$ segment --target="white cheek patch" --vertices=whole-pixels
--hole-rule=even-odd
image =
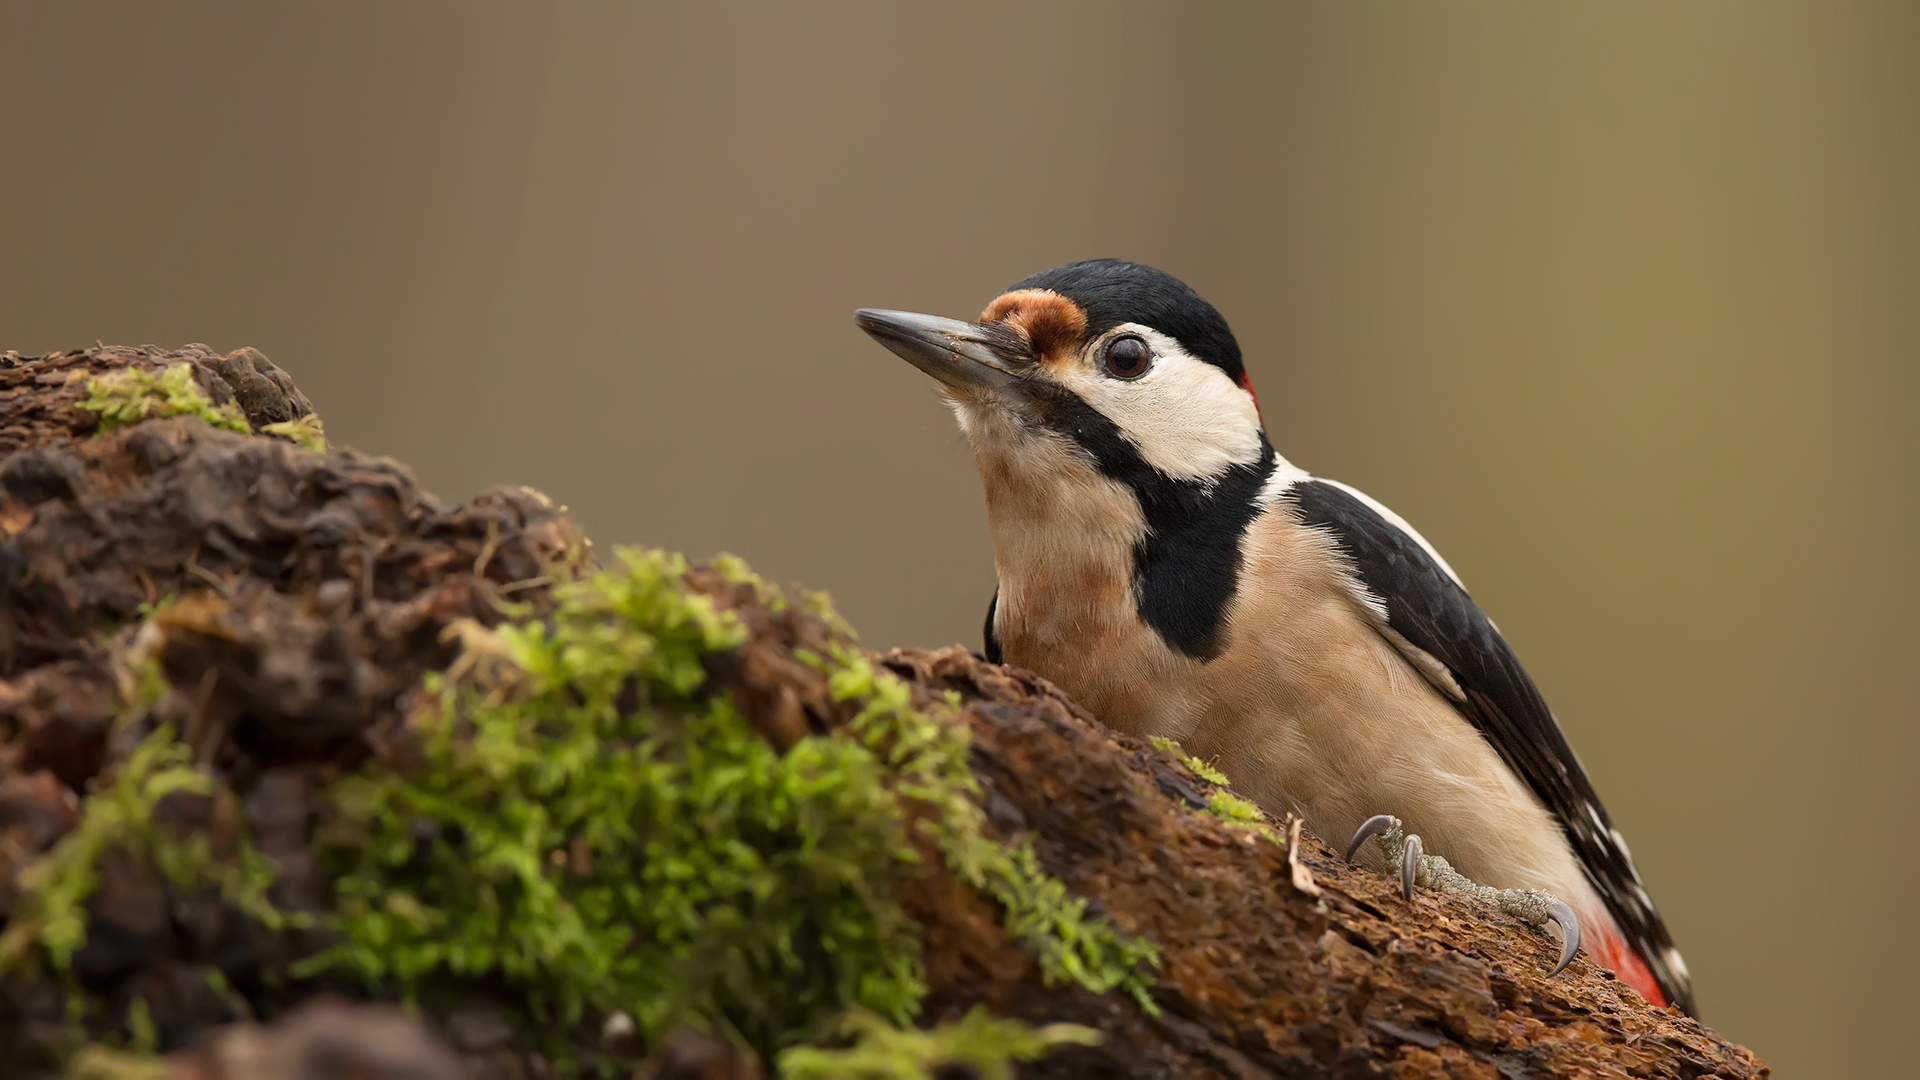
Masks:
[[[1262,429],[1254,399],[1219,368],[1185,353],[1175,341],[1147,327],[1126,324],[1116,329],[1138,335],[1150,345],[1156,358],[1147,374],[1133,381],[1112,378],[1091,367],[1075,367],[1059,374],[1059,382],[1113,422],[1149,465],[1168,476],[1188,480],[1209,480],[1235,465],[1251,464],[1260,458]]]

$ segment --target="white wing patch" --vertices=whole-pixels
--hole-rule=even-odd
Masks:
[[[1154,352],[1154,363],[1145,375],[1133,381],[1115,379],[1077,364],[1058,374],[1061,383],[1114,423],[1147,464],[1171,478],[1203,482],[1219,476],[1233,466],[1251,464],[1261,458],[1263,430],[1253,398],[1218,367],[1187,354],[1173,338],[1131,322],[1115,328],[1115,333],[1133,334],[1145,340]]]

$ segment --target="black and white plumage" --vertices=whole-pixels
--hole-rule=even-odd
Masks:
[[[1544,889],[1577,912],[1586,951],[1648,996],[1693,1010],[1690,980],[1618,834],[1535,685],[1448,566],[1408,524],[1358,492],[1293,467],[1269,443],[1233,336],[1219,313],[1174,277],[1133,263],[1098,260],[1059,267],[1015,284],[972,323],[897,312],[861,311],[862,328],[941,382],[980,463],[999,580],[985,626],[987,656],[1032,668],[1070,691],[1107,724],[1137,734],[1167,734],[1217,761],[1232,781],[1272,811],[1297,810],[1328,837],[1343,837],[1372,814],[1404,817],[1471,879],[1501,889]]]
[[[1626,846],[1543,698],[1512,649],[1434,550],[1357,493],[1322,479],[1308,478],[1292,484],[1282,496],[1305,525],[1329,530],[1353,565],[1358,585],[1386,610],[1387,624],[1412,647],[1442,665],[1452,685],[1440,687],[1563,826],[1589,882],[1600,895],[1629,946],[1648,967],[1665,997],[1691,1014],[1694,1007],[1690,978],[1666,927],[1647,892]]]

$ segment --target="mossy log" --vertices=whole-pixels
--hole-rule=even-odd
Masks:
[[[1041,678],[956,648],[863,654],[824,605],[790,603],[730,561],[703,568],[625,555],[631,577],[610,576],[562,510],[528,488],[497,487],[458,507],[435,501],[399,463],[327,447],[310,405],[285,374],[251,349],[224,356],[193,346],[0,356],[0,1045],[0,1076],[544,1076],[965,1075],[1043,1076],[1764,1077],[1767,1068],[1692,1019],[1652,1006],[1586,959],[1547,979],[1556,945],[1494,908],[1427,892],[1405,903],[1389,880],[1346,864],[1302,823],[1261,818],[1177,748],[1115,735]],[[795,774],[838,800],[833,835],[814,837],[803,805],[789,835],[762,821],[738,844],[759,894],[811,873],[786,931],[733,957],[718,900],[689,900],[693,928],[594,926],[609,869],[654,881],[665,833],[605,831],[564,815],[591,761],[558,778],[461,741],[561,738],[539,703],[587,710],[574,733],[609,738],[606,754],[696,775],[716,727],[647,726],[653,716],[741,726],[784,767],[797,748],[856,747],[828,761],[877,770],[880,787]],[[491,896],[480,823],[431,809],[462,788],[433,769],[496,769],[503,790],[532,776],[556,794],[527,827],[583,833],[519,867],[507,910],[552,883],[555,919],[583,925],[581,942],[552,944],[489,907],[491,922],[450,924],[436,886]],[[629,955],[708,958],[717,969],[672,968],[701,989],[651,1010],[606,994],[649,982],[647,969],[587,977],[565,966],[609,929]],[[577,669],[601,619],[642,619],[633,664],[692,663],[641,678],[616,670],[600,698]],[[863,821],[899,847],[820,868],[782,847],[831,849]],[[351,810],[345,791],[373,792],[414,816],[398,822]],[[365,894],[369,883],[408,883],[407,907]],[[821,874],[842,873],[857,902],[822,897]],[[693,625],[701,632],[674,654],[659,627]]]

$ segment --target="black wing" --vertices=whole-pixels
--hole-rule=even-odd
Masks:
[[[1562,825],[1589,880],[1670,1001],[1692,1015],[1694,1008],[1692,987],[1667,930],[1589,780],[1539,692],[1510,647],[1462,587],[1424,545],[1348,490],[1326,481],[1307,479],[1293,485],[1285,495],[1305,525],[1327,528],[1353,563],[1359,583],[1386,608],[1389,627],[1448,668],[1466,699],[1453,704],[1476,727]]]

